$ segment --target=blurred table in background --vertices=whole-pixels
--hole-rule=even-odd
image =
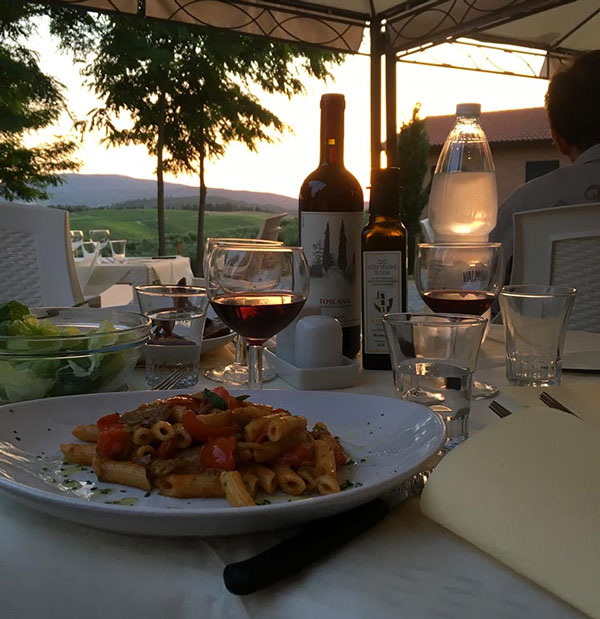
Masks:
[[[145,285],[150,284],[175,284],[184,276],[187,280],[188,284],[192,282],[193,275],[189,257],[177,256],[172,258],[131,257],[115,261],[111,258],[103,258],[98,261],[84,287],[84,295],[97,295],[115,284]]]

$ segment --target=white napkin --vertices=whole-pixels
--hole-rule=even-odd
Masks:
[[[491,555],[509,567],[591,616],[600,618],[600,596],[598,592],[598,577],[600,573],[600,485],[597,480],[600,469],[600,427],[548,408],[535,407],[523,410],[478,432],[446,456],[440,463],[427,483],[421,499],[421,508],[424,514]]]
[[[513,386],[503,386],[501,396],[497,399],[513,412],[518,412],[519,408],[539,407],[542,403],[538,397],[544,390],[584,420],[600,424],[600,408],[597,404],[600,400],[600,382],[596,379],[579,379],[576,383],[566,384],[566,380],[559,386],[534,388]]]

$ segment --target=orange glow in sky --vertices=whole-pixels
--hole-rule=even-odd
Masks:
[[[370,171],[370,59],[366,56],[348,56],[344,64],[333,69],[335,79],[326,84],[315,79],[305,79],[306,94],[289,100],[284,96],[261,95],[262,104],[273,111],[290,127],[290,131],[277,137],[274,144],[258,144],[258,153],[252,153],[240,144],[231,144],[223,158],[208,163],[206,170],[207,187],[269,192],[297,197],[302,180],[318,164],[319,144],[320,96],[326,92],[340,92],[346,96],[345,154],[346,167],[356,176],[366,192]],[[454,113],[457,102],[480,102],[484,111],[542,106],[547,84],[544,80],[512,77],[446,68],[397,63],[397,114],[399,123],[409,120],[415,103],[421,103],[421,117]],[[109,148],[100,143],[100,135],[87,135],[77,156],[83,161],[82,173],[120,174],[138,178],[154,178],[155,163],[141,146]],[[40,29],[40,35],[31,45],[40,52],[41,67],[65,85],[70,109],[75,116],[81,118],[98,103],[93,94],[82,88],[78,70],[68,57],[57,54],[51,38]],[[180,175],[165,180],[197,186],[197,177]],[[69,131],[70,123],[65,120],[60,127],[61,132]]]

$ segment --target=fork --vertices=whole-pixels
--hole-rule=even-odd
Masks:
[[[167,376],[153,387],[152,386],[152,390],[157,390],[168,389],[175,386],[185,375],[184,371],[180,369],[174,371]],[[125,392],[129,391],[129,387],[127,383],[125,383],[113,391],[115,392]]]
[[[513,413],[497,401],[495,400],[491,400],[493,401],[489,404],[489,408],[497,415],[501,418],[507,417]]]
[[[581,418],[575,413],[569,409],[547,392],[542,392],[538,398],[548,407],[562,411],[572,415],[578,418]]]
[[[176,386],[181,379],[185,377],[186,373],[183,369],[179,369],[174,371],[153,387],[152,390],[157,390],[168,389]]]

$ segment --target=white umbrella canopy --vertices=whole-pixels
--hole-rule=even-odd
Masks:
[[[598,30],[598,0],[313,0],[306,1],[286,0],[37,0],[93,9],[143,15],[147,17],[230,30],[282,40],[308,43],[340,51],[355,52],[359,49],[365,27],[383,24],[391,51],[405,51],[466,36],[544,49],[579,51],[597,46],[595,34]]]

